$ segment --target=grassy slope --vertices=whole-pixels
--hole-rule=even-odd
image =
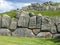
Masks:
[[[30,12],[34,12],[36,16],[39,12],[40,13],[44,16],[60,16],[60,11],[58,10],[56,11],[28,11]]]
[[[10,17],[14,17],[16,14],[16,10],[15,10],[8,12],[0,13],[1,16],[3,16],[3,14],[6,14],[10,16]]]
[[[26,38],[18,37],[12,37],[0,36],[0,45],[58,45],[58,44],[54,42],[55,41],[57,40],[51,39],[47,39],[35,38],[28,38],[24,37]],[[52,40],[53,40],[53,41],[52,41]]]
[[[60,11],[59,10],[57,11],[35,11],[29,10],[29,12],[31,12],[35,13],[36,16],[39,12],[40,13],[44,16],[60,16]],[[16,11],[15,10],[13,11],[2,13],[0,13],[0,15],[7,14],[12,17],[14,17],[16,15]]]

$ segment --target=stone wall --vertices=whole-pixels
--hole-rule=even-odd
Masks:
[[[39,13],[36,17],[34,14],[28,12],[22,11],[24,12],[18,13],[17,14],[15,18],[12,18],[6,14],[4,14],[2,18],[0,15],[0,35],[5,36],[12,36],[25,37],[34,37],[47,38],[60,38],[60,17],[53,17],[43,16],[40,14]]]

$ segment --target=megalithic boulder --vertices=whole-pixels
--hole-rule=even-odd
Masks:
[[[4,14],[2,18],[2,27],[5,28],[9,28],[10,23],[11,19],[11,17],[6,14]]]
[[[29,18],[30,18],[28,14],[28,12],[22,12],[21,16],[19,18],[18,23],[18,27],[25,27],[23,28],[28,27],[29,22]]]
[[[34,17],[30,17],[29,26],[29,28],[36,28],[36,16],[32,16]]]

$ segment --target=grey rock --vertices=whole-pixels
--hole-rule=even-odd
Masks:
[[[2,17],[0,15],[0,29],[2,25]]]
[[[0,29],[0,35],[3,36],[11,36],[11,33],[9,29]]]
[[[52,21],[51,20],[48,16],[44,17],[46,16],[42,17],[42,25],[44,24],[48,24]]]
[[[25,16],[29,17],[29,12],[23,11],[21,12],[21,16]]]
[[[44,38],[52,38],[52,34],[49,32],[40,32],[37,36],[37,37]]]
[[[58,25],[60,22],[60,17],[51,17],[51,21],[56,25]]]
[[[13,32],[12,33],[13,36],[25,37],[34,37],[35,36],[32,32],[32,31],[26,28],[18,28]]]
[[[58,24],[57,27],[57,31],[60,32],[60,24]]]
[[[15,30],[17,27],[17,19],[16,18],[12,18],[10,26],[10,30]]]
[[[51,27],[51,22],[49,18],[50,17],[42,17],[42,24],[41,31],[50,31]]]
[[[36,28],[36,16],[32,16],[34,17],[30,17],[29,28]]]
[[[11,19],[10,16],[9,16],[6,14],[4,14],[2,18],[2,27],[5,28],[9,28],[10,23]]]
[[[53,37],[54,38],[60,39],[60,34],[54,34]]]
[[[28,27],[29,19],[30,17],[29,16],[21,15],[18,21],[18,26],[21,27]]]
[[[57,32],[56,26],[52,23],[51,24],[51,33],[56,34],[54,33],[58,33]]]
[[[50,31],[51,27],[50,24],[44,24],[43,26],[42,24],[41,31]]]
[[[40,33],[40,29],[34,29],[32,30],[35,35],[38,35],[36,34]]]
[[[19,18],[21,14],[20,10],[18,9],[17,8],[16,17],[16,18],[20,19]]]
[[[38,15],[36,18],[36,28],[41,28],[42,20],[42,16],[43,15],[39,14]]]

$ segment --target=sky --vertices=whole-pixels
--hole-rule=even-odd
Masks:
[[[0,0],[0,13],[3,12],[9,11],[14,9],[21,8],[25,6],[27,6],[31,4],[31,3],[35,3],[36,2],[41,3],[49,1],[58,2],[60,2],[60,0]]]

